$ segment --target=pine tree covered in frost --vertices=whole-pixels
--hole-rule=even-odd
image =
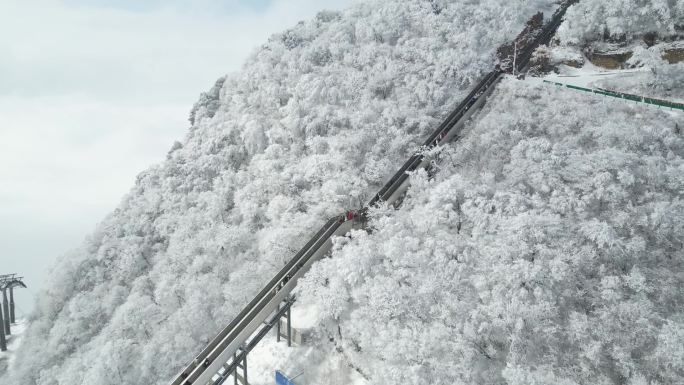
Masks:
[[[683,384],[684,375],[684,136],[674,128],[682,118],[657,109],[509,79],[503,82],[481,114],[481,119],[465,133],[464,138],[434,156],[438,172],[431,180],[423,171],[413,174],[407,197],[399,210],[379,208],[372,213],[372,233],[358,231],[337,241],[332,257],[316,264],[299,286],[299,305],[319,308],[318,332],[321,354],[342,355],[373,384],[423,384],[596,385],[623,384],[630,385]]]
[[[328,217],[367,199],[484,72],[493,68],[496,47],[515,36],[532,13],[555,6],[553,0],[520,1],[494,0],[479,2],[460,0],[394,0],[365,2],[341,13],[326,12],[272,38],[254,53],[239,73],[226,76],[196,104],[191,113],[192,128],[183,142],[174,144],[166,161],[140,174],[132,190],[80,248],[66,255],[52,268],[47,287],[40,295],[11,373],[0,379],[0,383],[21,385],[88,384],[164,384],[235,315]]]

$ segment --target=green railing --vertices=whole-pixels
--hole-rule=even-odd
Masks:
[[[630,94],[606,90],[600,89],[591,89],[568,84],[566,84],[545,80],[542,82],[559,86],[600,95],[637,102],[654,105],[667,108],[680,110],[684,111],[684,104],[669,101],[661,99],[651,98]]]

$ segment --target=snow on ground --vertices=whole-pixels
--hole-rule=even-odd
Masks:
[[[298,328],[305,329],[309,328],[314,327],[319,316],[319,309],[314,306],[310,305],[309,306],[304,305],[300,306],[294,306],[292,309],[292,321],[294,326]]]
[[[626,78],[633,77],[648,70],[644,68],[624,70],[608,70],[595,66],[587,61],[585,65],[581,68],[576,68],[563,65],[559,66],[559,74],[549,73],[541,78],[545,80],[554,81],[577,86],[590,88],[594,87],[596,82],[606,78]],[[526,79],[535,79],[533,76]]]
[[[334,385],[371,385],[359,372],[350,367],[344,356],[333,353],[335,344],[313,344],[311,338],[316,338],[318,322],[321,318],[320,310],[316,305],[295,303],[291,314],[292,327],[304,333],[310,340],[301,345],[294,344],[288,348],[284,338],[277,342],[276,329],[272,330],[248,356],[248,366],[250,382],[255,385],[270,385],[274,383],[274,374],[276,369],[284,373],[290,378],[297,377],[296,384],[314,384],[320,378],[326,378],[325,384]]]
[[[250,383],[256,385],[273,385],[275,370],[279,370],[290,378],[297,377],[295,383],[300,384],[313,384],[320,383],[328,385],[371,385],[360,374],[351,368],[341,355],[335,354],[333,345],[300,346],[294,345],[288,348],[284,339],[277,343],[274,330],[248,355],[248,366]],[[320,379],[325,379],[325,382],[320,382]]]
[[[681,86],[682,82],[672,78],[664,84],[660,85],[654,85],[657,81],[657,77],[663,75],[657,75],[649,69],[645,69],[634,73],[619,73],[608,77],[597,79],[590,83],[590,87],[596,88],[600,88],[633,94],[641,96],[665,99],[673,102],[684,103],[684,90]],[[684,64],[677,64],[663,70],[684,73]]]
[[[609,70],[595,66],[583,55],[578,47],[565,45],[553,46],[550,50],[550,57],[553,64],[566,62],[583,63],[581,69],[562,64],[558,66],[559,73],[545,75],[547,80],[589,88],[602,88],[614,91],[623,92],[647,97],[660,98],[676,102],[684,102],[684,62],[670,64],[662,57],[667,49],[679,48],[684,45],[684,41],[657,44],[651,47],[646,47],[640,42],[625,43],[623,50],[632,52],[632,56],[624,65],[630,69],[616,70]]]
[[[11,335],[7,337],[7,348],[8,348],[6,352],[0,352],[0,374],[6,370],[10,366],[14,364],[15,357],[15,353],[21,345],[22,337],[23,334],[26,329],[27,323],[25,319],[17,319],[15,324],[11,324]]]
[[[527,77],[526,81],[533,83],[544,80],[592,89],[602,89],[633,94],[639,96],[658,98],[680,103],[684,103],[684,89],[673,80],[668,88],[648,86],[654,84],[655,78],[652,68],[639,68],[619,70],[609,70],[598,67],[587,61],[582,68],[576,68],[564,65],[559,65],[559,73],[550,73],[540,77]],[[680,67],[684,70],[684,66]]]

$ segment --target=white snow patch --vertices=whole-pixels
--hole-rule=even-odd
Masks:
[[[290,378],[294,378],[295,384],[313,384],[313,380],[317,378],[327,378],[326,385],[368,385],[367,381],[344,361],[339,354],[330,354],[332,349],[325,349],[325,346],[298,346],[294,344],[289,348],[284,340],[277,342],[274,328],[248,356],[248,375],[250,384],[259,385],[274,384],[275,371],[279,370]],[[296,325],[295,317],[292,324]]]
[[[548,74],[541,79],[583,87],[592,88],[598,80],[604,79],[610,77],[618,77],[626,79],[632,76],[635,76],[641,73],[647,72],[647,69],[641,68],[625,70],[605,70],[588,62],[581,68],[577,68],[561,65],[559,74]]]
[[[4,366],[1,361],[7,361],[8,366],[13,367],[15,355],[14,354],[19,347],[21,343],[22,339],[22,335],[26,328],[27,322],[23,319],[19,319],[16,323],[11,325],[11,335],[7,336],[7,352],[0,352],[0,369]]]

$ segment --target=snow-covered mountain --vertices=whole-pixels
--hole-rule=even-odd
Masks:
[[[300,286],[298,306],[316,308],[316,332],[305,361],[301,349],[284,350],[274,363],[310,371],[309,383],[349,383],[325,362],[338,362],[370,384],[410,383],[415,384],[670,384],[681,380],[684,366],[683,268],[684,201],[684,140],[676,128],[682,117],[653,109],[571,93],[544,85],[506,80],[462,140],[435,155],[440,171],[433,180],[416,173],[404,205],[397,211],[380,208],[372,213],[373,234],[355,233],[339,240],[331,258],[318,263]],[[257,292],[327,217],[365,202],[481,75],[493,67],[495,48],[514,37],[533,13],[553,10],[555,1],[388,0],[363,2],[343,12],[327,12],[273,37],[254,53],[239,73],[226,75],[192,108],[190,130],[184,141],[174,144],[164,162],[140,174],[134,188],[79,249],[59,259],[32,316],[14,365],[0,382],[19,385],[86,384],[165,384]],[[682,1],[627,1],[635,12],[610,13],[625,0],[601,7],[587,0],[572,8],[560,37],[568,44],[581,44],[596,37],[590,25],[606,19],[608,33],[639,35],[649,31],[653,11],[664,32],[684,23]],[[637,23],[623,16],[641,15]]]
[[[378,209],[373,215],[371,234],[359,231],[349,239],[341,239],[331,258],[319,262],[299,286],[299,305],[317,308],[320,354],[341,354],[373,384],[663,384],[681,383],[684,366],[684,249],[684,135],[676,130],[684,115],[580,93],[545,84],[531,84],[510,79],[501,84],[479,120],[460,143],[449,146],[438,156],[440,171],[433,180],[424,173],[414,174],[408,196],[399,210]],[[280,366],[307,370],[295,356]],[[322,383],[319,376],[309,383]]]

